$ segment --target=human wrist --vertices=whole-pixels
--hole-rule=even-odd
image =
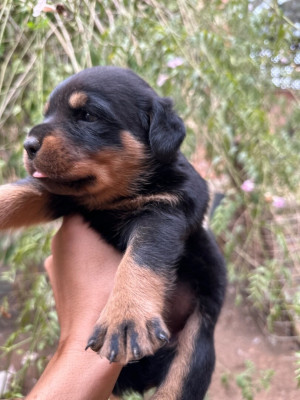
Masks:
[[[91,324],[89,329],[82,329],[82,326],[78,327],[73,327],[70,329],[66,329],[61,331],[58,344],[58,349],[61,351],[80,351],[84,350],[87,344],[88,339],[93,329],[93,325]],[[85,327],[88,325],[84,325]]]
[[[30,400],[39,399],[55,400],[62,397],[66,400],[106,400],[109,396],[114,386],[116,380],[123,366],[117,363],[110,363],[91,350],[85,351],[82,345],[82,339],[73,337],[66,340],[60,340],[57,349],[46,368],[41,378],[26,399]]]
[[[94,327],[103,307],[98,303],[87,305],[84,307],[75,307],[74,309],[67,312],[58,312],[60,328],[60,342],[67,342],[71,344],[79,344],[77,342],[84,343],[84,348],[87,341],[94,328]]]

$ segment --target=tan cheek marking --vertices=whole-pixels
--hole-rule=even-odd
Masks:
[[[188,319],[186,325],[179,335],[177,353],[171,365],[167,375],[164,381],[155,394],[150,400],[176,400],[180,399],[183,386],[191,364],[191,360],[194,350],[194,340],[200,327],[201,321],[201,317],[198,311],[196,309]]]
[[[121,139],[124,146],[129,155],[134,156],[137,158],[142,158],[145,156],[144,151],[144,145],[135,139],[130,132],[124,131],[121,134]]]
[[[84,92],[75,92],[70,96],[69,101],[69,105],[73,108],[79,108],[85,106],[86,103],[88,98],[87,94]]]
[[[124,188],[129,185],[140,171],[142,164],[142,162],[145,158],[144,146],[132,137],[130,133],[126,132],[122,132],[121,137],[124,148],[121,150],[109,150],[105,158],[100,153],[99,162],[102,168],[100,179],[101,177],[106,185],[111,187],[116,185],[116,181]]]
[[[65,179],[80,179],[89,176],[96,178],[92,185],[86,187],[82,193],[74,193],[74,195],[82,196],[81,202],[91,209],[99,208],[110,203],[113,200],[119,197],[132,195],[138,185],[138,177],[147,175],[143,171],[143,167],[145,163],[145,153],[144,146],[132,137],[130,133],[124,132],[121,134],[123,145],[122,149],[113,148],[99,151],[99,153],[89,158],[65,140],[63,132],[58,131],[54,131],[44,138],[42,146],[37,155],[34,161],[36,168],[55,177],[62,177]],[[24,159],[25,164],[30,170],[30,162],[25,154]]]
[[[9,184],[0,186],[0,229],[18,228],[20,227],[27,226],[49,221],[52,219],[49,211],[47,207],[47,204],[49,196],[46,192],[41,192],[29,185],[13,184]]]
[[[123,144],[123,149],[109,149],[100,151],[92,160],[88,160],[77,162],[74,166],[74,173],[83,176],[91,175],[96,177],[96,183],[91,186],[88,190],[91,197],[83,199],[84,204],[91,208],[96,208],[106,203],[107,204],[116,198],[133,194],[138,184],[137,179],[139,175],[142,175],[143,167],[146,158],[143,144],[132,138],[131,134],[123,131],[121,135]]]

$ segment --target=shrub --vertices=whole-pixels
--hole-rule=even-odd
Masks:
[[[212,226],[220,241],[228,261],[229,277],[239,291],[260,313],[262,320],[273,331],[277,321],[287,322],[291,332],[299,315],[299,289],[291,281],[299,266],[295,237],[299,230],[299,204],[297,200],[299,180],[299,94],[295,75],[299,64],[299,43],[293,34],[295,27],[282,12],[276,2],[271,2],[268,8],[255,8],[256,3],[242,0],[200,2],[195,0],[159,2],[155,0],[139,1],[69,0],[56,12],[33,17],[35,1],[15,0],[4,0],[0,8],[0,160],[0,176],[3,182],[25,175],[21,159],[23,138],[30,126],[40,121],[43,105],[54,86],[70,74],[88,66],[110,64],[129,67],[142,76],[162,95],[174,97],[177,109],[186,122],[188,134],[183,150],[189,157],[199,145],[204,149],[216,176],[215,187],[225,193],[225,198],[213,216]],[[51,227],[45,231],[41,227],[16,236],[1,236],[0,245],[3,263],[4,279],[17,282],[22,290],[27,282],[27,271],[31,271],[30,281],[19,302],[19,327],[9,338],[3,350],[6,358],[26,340],[30,346],[22,350],[42,350],[37,346],[43,336],[42,346],[52,344],[57,330],[52,301],[44,275],[37,267],[48,250]],[[22,383],[30,362],[29,357],[23,369],[15,376],[13,386],[5,396],[18,396],[22,391]],[[2,315],[9,315],[16,300],[9,297],[3,300]],[[40,367],[43,359],[39,357],[33,362]],[[36,258],[31,257],[38,250]]]

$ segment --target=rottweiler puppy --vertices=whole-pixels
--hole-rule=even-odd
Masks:
[[[0,186],[0,229],[16,228],[48,222],[65,215],[78,213],[109,243],[116,247],[123,255],[116,277],[115,285],[108,302],[95,325],[94,331],[87,342],[87,347],[111,361],[125,364],[112,393],[118,399],[125,392],[132,389],[141,393],[152,387],[157,388],[152,400],[203,400],[209,385],[215,362],[214,341],[214,329],[223,301],[226,283],[226,276],[223,258],[210,232],[203,227],[203,221],[207,208],[209,196],[206,182],[194,169],[179,150],[185,135],[185,126],[174,110],[170,98],[160,98],[146,82],[129,70],[115,67],[94,67],[71,76],[54,89],[45,107],[43,122],[32,129],[25,140],[24,162],[29,175],[26,179]]]

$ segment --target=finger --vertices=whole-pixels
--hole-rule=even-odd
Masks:
[[[48,256],[44,262],[44,267],[46,271],[49,276],[50,277],[53,266],[53,256],[51,255],[49,256]]]

